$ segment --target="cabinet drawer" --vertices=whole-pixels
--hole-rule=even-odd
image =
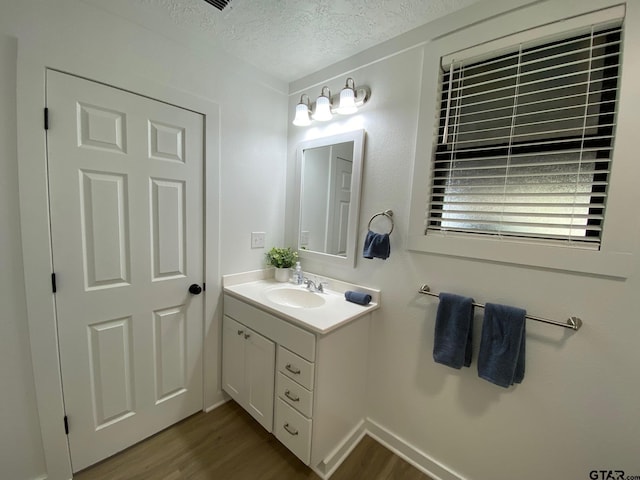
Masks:
[[[276,390],[279,397],[291,406],[307,417],[312,417],[312,412],[313,396],[312,392],[308,390],[279,372],[278,371]]]
[[[313,390],[314,376],[314,364],[293,353],[279,345],[278,347],[277,362],[277,369],[285,375],[309,390]]]
[[[282,400],[278,398],[276,406],[276,422],[274,426],[274,432],[276,437],[292,452],[307,465],[310,463],[311,435],[312,421],[306,418]]]

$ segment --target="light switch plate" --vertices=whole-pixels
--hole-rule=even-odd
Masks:
[[[309,238],[310,232],[308,231],[301,231],[300,240],[300,245],[303,246],[307,246],[309,242]]]
[[[264,232],[252,232],[251,235],[251,247],[252,249],[263,248],[265,247],[265,239],[266,233]]]

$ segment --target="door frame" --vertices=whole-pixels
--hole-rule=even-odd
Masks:
[[[46,104],[46,70],[56,70],[124,90],[193,111],[204,115],[204,226],[204,281],[207,287],[204,293],[203,344],[203,404],[206,412],[225,401],[220,386],[220,304],[221,281],[219,261],[220,173],[220,106],[210,100],[182,91],[171,86],[130,72],[114,71],[90,58],[70,58],[64,55],[53,55],[28,47],[18,50],[18,85],[17,90],[18,154],[21,228],[29,333],[36,394],[47,480],[66,480],[72,478],[69,446],[63,425],[64,409],[57,337],[55,299],[51,285],[51,275],[53,268],[50,228],[46,137],[43,125],[43,110]],[[55,128],[55,112],[50,112],[51,126]],[[64,280],[60,278],[59,287],[64,289]]]

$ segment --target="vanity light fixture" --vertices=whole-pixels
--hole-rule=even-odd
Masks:
[[[321,94],[316,100],[316,107],[314,112],[312,115],[312,119],[320,121],[327,121],[332,119],[333,115],[331,111],[332,104],[331,99],[331,93],[328,87],[324,86],[322,89]],[[325,89],[328,93],[328,95],[325,95]]]
[[[333,119],[333,113],[344,115],[352,114],[357,112],[359,107],[368,102],[371,93],[369,87],[360,87],[356,88],[354,79],[350,77],[346,80],[345,86],[338,95],[332,96],[329,87],[323,86],[320,95],[313,104],[309,104],[309,97],[305,94],[301,95],[300,102],[296,105],[295,116],[293,124],[297,126],[308,126],[312,123],[311,119],[319,121],[327,121]]]
[[[353,78],[349,77],[346,81],[345,87],[341,90],[340,95],[339,105],[336,111],[340,114],[344,115],[356,113],[358,109],[355,103],[355,98],[356,94],[355,89],[355,84]]]
[[[311,124],[310,111],[311,113],[311,107],[309,102],[309,98],[307,94],[302,94],[299,102],[296,106],[296,112],[293,124],[297,126],[307,126]],[[304,101],[304,97],[306,97],[306,104]]]

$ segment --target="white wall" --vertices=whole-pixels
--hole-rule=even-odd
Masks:
[[[20,479],[34,478],[44,471],[43,455],[36,406],[34,385],[28,333],[19,215],[17,207],[19,201],[16,126],[16,78],[17,40],[0,33],[0,306],[0,383],[2,387],[0,415],[0,423],[3,427],[0,439],[0,474],[3,478]]]
[[[3,37],[1,64],[2,138],[1,205],[2,314],[0,360],[4,379],[0,402],[2,413],[0,478],[27,480],[46,473],[53,479],[64,478],[66,441],[61,429],[62,409],[56,390],[57,375],[36,375],[36,391],[42,400],[37,410],[28,342],[38,355],[55,356],[50,289],[47,285],[50,259],[46,239],[47,234],[42,111],[44,104],[44,70],[48,66],[163,99],[164,92],[171,92],[172,98],[188,98],[197,111],[200,98],[203,104],[220,106],[219,131],[213,133],[214,164],[208,164],[207,190],[217,195],[207,207],[220,217],[219,236],[207,238],[206,253],[217,265],[206,290],[215,305],[208,320],[206,369],[205,392],[207,406],[223,397],[219,388],[219,274],[261,268],[264,264],[264,250],[250,250],[250,231],[267,231],[267,245],[282,243],[284,224],[284,193],[286,162],[286,84],[183,33],[172,33],[169,26],[160,33],[124,19],[81,0],[0,0],[0,33]],[[35,271],[42,273],[35,281],[42,294],[35,307],[26,295],[30,326],[45,322],[46,340],[37,329],[27,330],[22,274],[17,181],[18,169],[22,162],[33,163],[37,171],[20,194],[25,209],[44,222],[22,222],[23,241],[32,247],[36,241],[45,246],[23,260],[27,278]],[[41,444],[54,446],[44,462]],[[43,441],[38,434],[38,412],[42,421]],[[9,36],[17,40],[17,63],[18,81],[16,86],[16,40],[3,40]],[[48,399],[41,392],[56,392]],[[36,198],[34,205],[23,200]],[[16,125],[16,89],[17,93],[17,132]],[[16,136],[19,162],[16,161]]]
[[[356,270],[309,262],[303,263],[303,269],[377,288],[382,290],[382,308],[374,314],[370,344],[369,417],[381,427],[405,442],[404,453],[446,479],[492,480],[587,479],[591,470],[624,470],[627,475],[639,475],[640,389],[637,372],[639,327],[637,293],[640,289],[640,242],[635,206],[630,209],[628,234],[634,238],[633,275],[624,280],[406,251],[406,237],[416,140],[418,135],[432,136],[432,131],[416,132],[422,84],[435,93],[437,72],[422,79],[423,54],[431,47],[430,39],[462,28],[458,35],[490,35],[507,27],[517,29],[523,22],[592,7],[597,8],[614,2],[561,0],[540,2],[514,16],[500,17],[474,27],[474,34],[465,26],[514,6],[515,2],[498,1],[482,3],[291,84],[289,106],[290,120],[300,94],[318,92],[324,83],[337,92],[349,75],[372,90],[371,101],[354,117],[307,128],[289,126],[289,185],[292,189],[296,145],[303,140],[361,126],[367,131],[359,236],[360,250],[370,215],[388,208],[393,209],[396,228],[391,236],[392,252],[388,261],[358,259]],[[522,384],[506,390],[478,378],[476,366],[458,371],[433,362],[432,356],[433,334],[437,300],[416,293],[421,283],[429,283],[434,291],[449,291],[475,297],[480,302],[490,301],[520,306],[535,315],[562,320],[574,314],[586,322],[579,333],[531,321],[527,322],[526,376]],[[640,125],[637,80],[622,85],[620,108],[626,121],[619,126],[615,158],[638,158],[632,143]],[[632,79],[640,78],[637,52],[640,47],[640,4],[629,2],[626,21],[625,72]],[[478,310],[475,318],[474,363],[477,355],[483,312]],[[640,181],[640,165],[636,162],[623,176]],[[295,238],[288,224],[287,238]]]

